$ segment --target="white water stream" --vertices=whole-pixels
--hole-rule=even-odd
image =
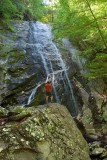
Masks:
[[[45,82],[44,80],[38,83],[34,89],[32,91],[30,95],[27,103],[28,105],[31,103],[35,96],[37,89],[47,81],[47,79],[51,78],[52,83],[55,97],[57,103],[58,101],[59,103],[59,96],[56,89],[55,84],[55,80],[59,79],[63,79],[62,73],[64,73],[65,77],[66,81],[66,83],[64,82],[64,88],[67,90],[65,91],[70,90],[68,91],[70,94],[71,99],[75,112],[76,115],[78,111],[78,106],[77,106],[73,91],[72,85],[70,81],[67,73],[67,69],[65,64],[60,53],[55,44],[52,40],[51,28],[50,27],[48,24],[45,24],[38,22],[31,24],[31,37],[30,37],[32,48],[33,46],[33,51],[32,55],[35,57],[38,55],[40,55],[43,66],[44,71],[45,71],[46,78]]]

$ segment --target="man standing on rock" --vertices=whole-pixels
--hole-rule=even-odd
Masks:
[[[50,81],[47,81],[45,85],[46,99],[46,103],[50,102],[49,101],[50,98],[51,103],[53,99],[52,92],[52,85]]]

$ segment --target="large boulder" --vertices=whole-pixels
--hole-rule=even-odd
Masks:
[[[20,160],[18,159],[26,160],[30,159],[31,160],[57,160],[55,159],[62,160],[90,160],[89,155],[89,151],[88,146],[81,133],[78,129],[73,119],[66,108],[63,106],[58,104],[52,103],[54,104],[49,104],[49,106],[39,106],[36,108],[30,108],[24,109],[26,113],[26,111],[32,113],[30,117],[25,119],[21,120],[21,122],[8,123],[7,122],[5,126],[1,126],[0,131],[0,160]]]

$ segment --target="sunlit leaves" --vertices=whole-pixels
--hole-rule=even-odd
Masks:
[[[107,67],[107,54],[98,54],[94,60],[93,60],[91,64],[90,62],[90,75],[89,73],[90,78],[99,77],[107,77],[107,69],[106,71]]]
[[[92,69],[89,71],[97,76],[98,68],[100,67],[100,71],[101,71],[100,76],[106,76],[105,71],[103,74],[103,70],[106,70],[105,67],[107,67],[104,63],[102,67],[101,68],[101,63],[103,63],[104,59],[100,62],[96,56],[98,54],[104,50],[104,55],[105,53],[105,48],[107,48],[107,9],[106,11],[107,1],[105,0],[60,0],[60,6],[58,10],[57,18],[54,19],[54,23],[53,28],[56,37],[67,37],[77,44],[83,50],[82,55],[86,58],[88,63],[90,68]]]
[[[6,25],[6,22],[11,20],[14,19],[23,19],[25,14],[32,19],[41,19],[45,12],[45,7],[42,3],[42,0],[4,0],[0,1],[0,15],[3,23],[4,21]]]
[[[8,0],[4,0],[0,2],[0,12],[2,17],[5,18],[10,18],[14,12],[15,15],[17,11],[18,11],[16,6],[14,5],[12,1]]]

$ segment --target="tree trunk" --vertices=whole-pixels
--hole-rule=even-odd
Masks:
[[[101,31],[97,20],[91,8],[90,4],[88,0],[85,0],[88,7],[95,21],[96,25],[97,28],[101,38],[104,44],[105,48],[107,48],[106,42]]]

